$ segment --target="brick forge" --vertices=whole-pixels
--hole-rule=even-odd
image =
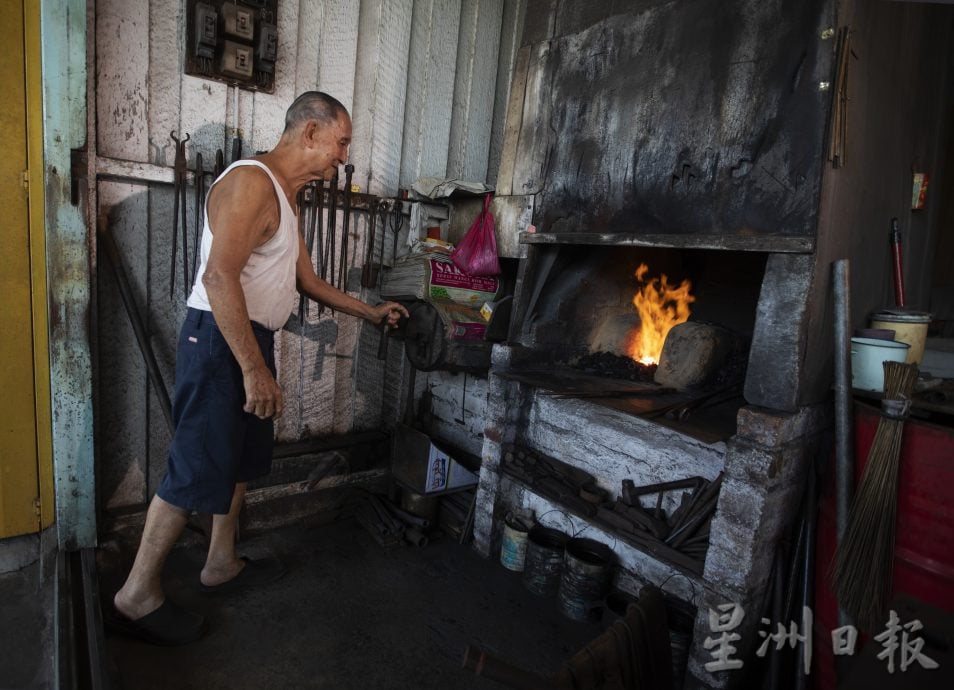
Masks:
[[[676,567],[619,542],[612,533],[565,518],[555,506],[502,473],[503,449],[508,442],[540,448],[540,436],[530,428],[539,420],[541,398],[531,386],[501,378],[493,372],[537,359],[525,348],[496,345],[489,384],[488,409],[474,527],[474,547],[483,557],[498,557],[503,520],[507,512],[518,508],[534,510],[540,523],[563,531],[576,530],[613,548],[621,564],[614,585],[635,595],[643,584],[650,583],[698,608],[684,685],[685,689],[734,687],[744,680],[741,672],[708,672],[705,665],[713,660],[703,641],[713,635],[708,612],[728,603],[739,605],[746,614],[735,632],[742,637],[732,658],[745,659],[757,641],[760,617],[771,586],[773,561],[778,541],[797,518],[808,465],[818,452],[830,418],[827,405],[805,407],[792,414],[748,405],[739,411],[737,434],[720,448],[702,450],[692,457],[693,443],[673,438],[671,431],[634,418],[625,420],[585,401],[562,400],[565,415],[576,420],[562,431],[550,427],[542,433],[549,438],[544,451],[571,464],[582,464],[602,484],[619,486],[618,476],[626,474],[646,483],[672,480],[677,472],[711,477],[724,468],[725,474],[710,532],[710,543],[701,577],[685,573]],[[596,469],[600,462],[573,462],[594,445],[616,449],[604,456],[606,470],[601,476]],[[618,423],[630,423],[632,432],[628,440],[619,432]],[[693,457],[699,460],[695,471],[691,470]]]
[[[776,316],[792,306],[791,282],[805,280],[804,274],[790,273],[770,258],[757,286],[758,303],[753,309],[752,341],[745,381],[746,405],[737,411],[735,433],[725,441],[706,443],[666,426],[585,400],[548,395],[527,384],[499,375],[512,370],[558,366],[566,357],[566,343],[585,340],[585,334],[569,332],[560,321],[573,323],[572,313],[586,313],[585,328],[599,329],[593,305],[571,305],[572,301],[598,298],[609,312],[615,308],[596,272],[584,272],[578,277],[585,290],[561,287],[565,298],[539,308],[532,328],[516,323],[509,344],[495,344],[489,377],[481,469],[474,532],[474,547],[483,557],[498,557],[504,517],[515,509],[533,511],[539,524],[601,541],[614,550],[619,562],[614,585],[635,595],[643,584],[655,584],[677,599],[697,607],[684,684],[686,689],[742,687],[745,681],[744,670],[711,673],[706,667],[714,658],[704,644],[707,637],[717,636],[710,627],[709,610],[725,604],[737,604],[746,613],[736,630],[734,659],[745,659],[759,642],[760,621],[771,585],[776,546],[797,520],[809,463],[816,457],[831,425],[830,404],[793,405],[794,389],[802,364],[785,344],[798,342],[799,313],[785,325]],[[725,472],[702,570],[695,574],[622,541],[610,529],[590,524],[502,472],[504,449],[509,444],[525,447],[587,471],[612,499],[619,495],[622,479],[632,479],[637,486],[698,476],[711,480]],[[533,274],[533,256],[525,274]]]

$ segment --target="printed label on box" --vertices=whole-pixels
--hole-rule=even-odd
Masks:
[[[440,491],[474,485],[478,480],[478,476],[464,468],[431,443],[429,452],[427,473],[425,483],[425,493]]]
[[[445,454],[440,451],[432,444],[429,451],[428,468],[425,485],[425,492],[441,491],[446,488],[448,481],[450,458]]]

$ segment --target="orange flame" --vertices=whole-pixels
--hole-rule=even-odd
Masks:
[[[645,277],[650,268],[643,262],[635,271],[635,279],[642,284],[633,297],[633,303],[640,317],[640,327],[631,333],[627,347],[630,358],[647,365],[657,364],[668,332],[674,326],[687,321],[690,314],[689,305],[696,300],[690,293],[691,281],[685,280],[677,287],[671,286],[666,275],[646,281]]]

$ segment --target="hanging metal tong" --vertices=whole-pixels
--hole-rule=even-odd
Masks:
[[[169,134],[176,145],[176,153],[174,165],[174,203],[170,281],[170,301],[174,296],[176,273],[176,263],[178,236],[181,231],[182,243],[182,265],[184,294],[187,299],[189,294],[188,265],[188,240],[186,186],[187,169],[186,162],[186,143],[191,138],[187,132],[184,138],[180,140],[173,131]],[[180,212],[181,214],[181,230],[180,227]]]

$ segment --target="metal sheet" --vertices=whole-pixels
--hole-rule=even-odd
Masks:
[[[818,30],[834,21],[828,0],[799,3],[797,10],[781,0],[693,0],[689,2],[646,2],[614,15],[612,6],[601,6],[603,18],[574,33],[534,44],[518,153],[529,163],[514,170],[513,191],[539,190],[534,223],[543,232],[623,232],[809,236],[814,233],[830,92],[819,88],[819,82],[830,79],[832,43],[821,38]],[[538,104],[532,113],[525,108],[534,99]]]

